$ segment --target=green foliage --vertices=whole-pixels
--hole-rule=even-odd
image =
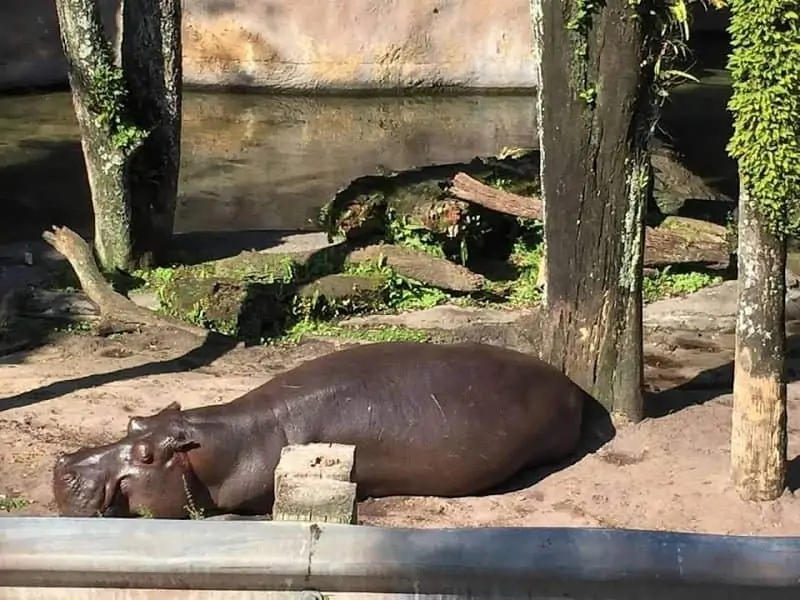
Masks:
[[[543,256],[543,232],[541,222],[537,221],[525,221],[520,219],[521,230],[509,260],[519,271],[518,277],[511,287],[509,298],[509,303],[516,306],[532,306],[538,304],[542,298],[542,291],[538,284],[539,270]]]
[[[418,250],[440,258],[446,257],[444,251],[433,232],[420,223],[416,222],[407,215],[398,215],[394,209],[386,208],[386,242],[404,246]]]
[[[643,298],[646,303],[669,297],[680,296],[693,293],[710,286],[722,283],[722,277],[698,272],[672,273],[669,266],[653,274],[644,278],[642,291]]]
[[[15,495],[0,494],[0,511],[7,512],[12,512],[26,508],[31,503],[28,499],[21,496]]]
[[[372,342],[393,341],[405,341],[428,342],[435,340],[430,332],[422,330],[394,325],[390,326],[367,327],[343,326],[334,323],[307,318],[297,322],[290,327],[282,338],[272,341],[272,343],[290,344],[302,342],[306,337],[332,337]]]
[[[108,58],[91,71],[88,86],[89,108],[95,115],[99,125],[108,129],[113,147],[125,153],[130,153],[138,147],[150,133],[130,123],[126,115],[127,99],[127,93],[123,70],[111,63],[110,52]]]
[[[733,93],[728,107],[734,116],[734,132],[728,146],[729,155],[738,161],[741,185],[749,194],[755,210],[774,236],[796,235],[800,229],[797,201],[800,197],[800,59],[800,12],[797,3],[778,0],[733,0],[731,4],[731,23],[729,28],[732,50],[728,65],[732,75]]]

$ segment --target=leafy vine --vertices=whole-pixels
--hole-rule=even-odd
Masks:
[[[799,205],[800,193],[800,60],[800,16],[796,3],[783,0],[755,0],[747,2],[732,0],[731,5],[731,22],[730,29],[732,50],[728,65],[733,79],[733,93],[728,106],[734,117],[734,133],[728,145],[729,155],[738,161],[741,186],[748,192],[755,210],[764,221],[769,233],[778,236],[797,235],[800,230]]]

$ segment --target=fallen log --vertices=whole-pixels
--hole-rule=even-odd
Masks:
[[[542,202],[540,198],[523,196],[495,188],[481,182],[462,172],[458,172],[455,176],[447,190],[449,194],[461,200],[477,204],[494,211],[522,218],[540,220],[542,219]]]
[[[352,263],[360,263],[378,260],[384,260],[386,265],[400,275],[440,289],[461,292],[475,292],[481,290],[485,283],[484,277],[446,259],[437,257],[424,252],[401,246],[389,244],[377,244],[354,250],[350,253],[347,260]]]
[[[76,275],[85,294],[98,308],[101,318],[97,331],[109,330],[122,331],[130,330],[131,326],[168,327],[205,338],[209,334],[206,330],[165,316],[161,316],[151,311],[134,304],[131,300],[116,292],[103,276],[98,268],[89,245],[77,234],[69,228],[54,226],[52,231],[42,232],[42,238],[63,256],[70,264]]]

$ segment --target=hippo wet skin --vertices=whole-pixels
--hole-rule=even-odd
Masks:
[[[263,514],[271,511],[275,469],[284,445],[323,442],[356,445],[354,477],[360,498],[400,495],[453,497],[478,494],[501,484],[521,470],[558,462],[574,453],[580,441],[585,392],[557,369],[527,354],[490,345],[389,342],[357,346],[307,361],[228,403],[185,410],[174,402],[156,414],[130,418],[126,436],[113,443],[61,455],[53,469],[53,491],[61,516],[130,516],[145,514],[158,518],[186,518],[194,508],[209,514]]]

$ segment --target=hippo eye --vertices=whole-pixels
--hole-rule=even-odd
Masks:
[[[143,445],[137,445],[136,450],[136,457],[139,462],[145,464],[151,464],[153,461],[153,455],[151,451],[147,446]]]

